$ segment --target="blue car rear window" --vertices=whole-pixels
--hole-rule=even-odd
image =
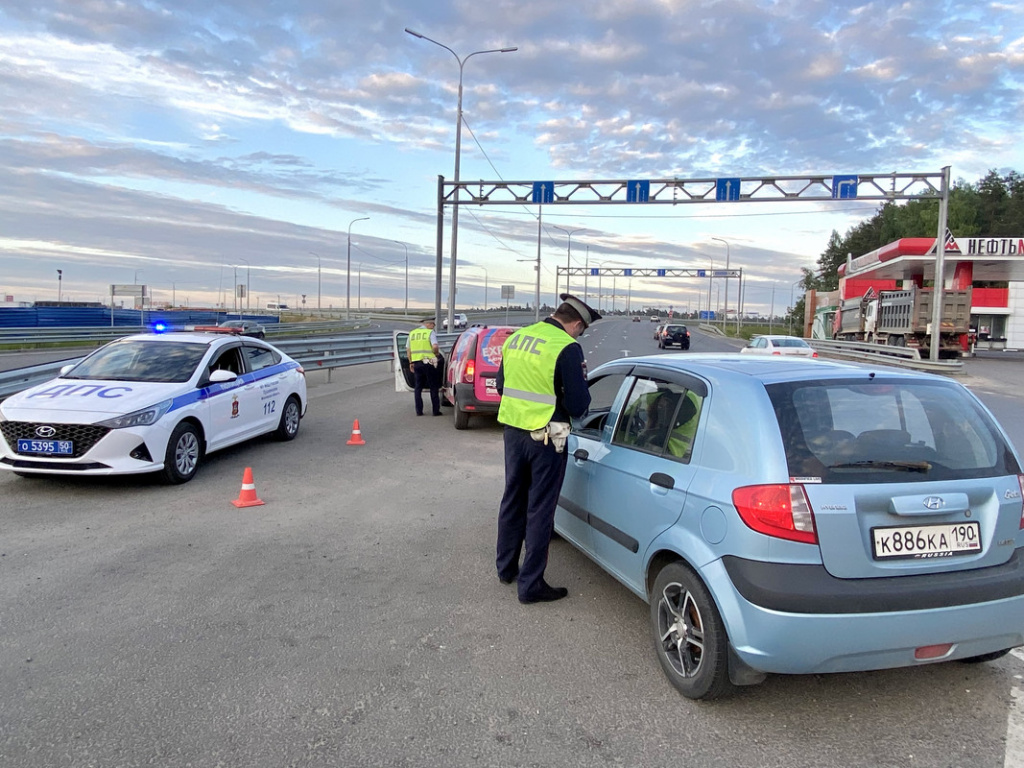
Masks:
[[[766,385],[780,428],[791,477],[820,477],[823,483],[915,482],[1014,475],[1021,472],[1013,453],[989,415],[960,387],[940,381],[875,378],[792,382]]]

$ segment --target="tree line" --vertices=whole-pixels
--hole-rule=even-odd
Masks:
[[[838,288],[838,267],[846,262],[848,253],[855,258],[901,238],[937,236],[939,201],[934,199],[921,199],[901,203],[886,201],[872,217],[850,228],[844,236],[833,230],[825,249],[817,261],[818,269],[814,271],[804,268],[801,285],[805,290],[830,291]],[[1014,170],[1002,175],[991,169],[983,178],[972,184],[960,178],[950,186],[947,225],[955,238],[1024,236],[1024,176]],[[800,325],[804,316],[804,297],[790,310],[794,321]],[[983,287],[1007,287],[1005,282],[987,284]]]

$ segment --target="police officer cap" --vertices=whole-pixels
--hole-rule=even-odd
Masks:
[[[601,319],[602,316],[594,309],[575,296],[567,293],[560,294],[560,299],[571,306],[579,313],[585,325],[589,327],[594,321]]]
[[[436,324],[436,318],[432,316],[433,317],[429,317],[425,318],[422,322],[425,323],[423,324],[430,323]]]

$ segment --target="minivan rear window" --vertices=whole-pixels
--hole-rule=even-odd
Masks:
[[[823,483],[915,482],[1002,476],[1020,473],[1018,462],[989,415],[961,387],[941,381],[874,378],[870,379],[790,382],[766,385],[779,424],[791,476],[820,478]]]

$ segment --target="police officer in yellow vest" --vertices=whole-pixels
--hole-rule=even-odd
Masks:
[[[439,348],[435,332],[435,318],[431,317],[424,320],[419,327],[410,332],[407,342],[407,353],[414,379],[414,403],[417,416],[423,416],[423,405],[422,392],[424,388],[429,389],[433,416],[440,416],[439,377],[437,370]]]
[[[583,352],[576,340],[601,315],[575,296],[561,294],[562,302],[551,317],[517,331],[506,340],[496,385],[502,397],[497,420],[504,424],[505,488],[499,511],[496,565],[499,579],[504,583],[517,582],[519,601],[525,604],[554,601],[567,596],[568,589],[547,585],[544,575],[557,502],[568,459],[564,447],[570,419],[583,417],[590,403]]]

